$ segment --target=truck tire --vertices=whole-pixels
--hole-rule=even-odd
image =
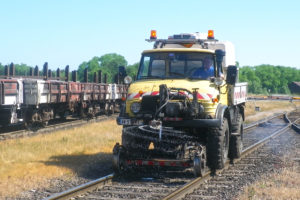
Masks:
[[[208,159],[208,163],[210,167],[212,170],[225,168],[224,167],[228,157],[229,145],[229,131],[228,120],[224,116],[223,121],[221,127],[214,128],[210,129],[210,132],[208,133],[207,142]]]
[[[243,146],[243,141],[242,143],[243,135],[243,119],[241,114],[239,114],[238,117],[237,121],[237,125],[232,127],[232,133],[237,133],[237,135],[234,135],[236,134],[230,136],[230,144],[229,155],[231,159],[238,158],[240,157],[242,152]]]

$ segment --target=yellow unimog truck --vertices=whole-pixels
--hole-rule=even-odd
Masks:
[[[245,118],[244,113],[247,91],[247,83],[238,83],[238,69],[235,64],[234,46],[229,42],[220,42],[214,38],[214,34],[211,29],[208,34],[198,33],[173,35],[166,39],[157,39],[155,31],[151,31],[149,42],[154,42],[153,49],[143,51],[137,75],[135,81],[131,83],[131,78],[126,76],[125,80],[129,85],[127,98],[123,105],[120,115],[117,119],[118,125],[123,125],[122,138],[122,144],[117,143],[113,150],[113,166],[116,173],[122,173],[128,170],[141,167],[165,167],[188,168],[193,169],[196,176],[202,176],[207,166],[213,170],[223,168],[228,158],[232,159],[240,157],[243,146],[243,122]]]

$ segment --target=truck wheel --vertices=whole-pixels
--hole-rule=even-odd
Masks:
[[[227,118],[224,117],[221,127],[213,128],[211,130],[208,134],[207,141],[208,159],[208,163],[211,169],[223,169],[227,160],[229,148],[229,131],[228,122]]]
[[[230,140],[230,147],[229,154],[231,159],[238,158],[240,157],[242,152],[243,146],[243,141],[242,143],[243,135],[243,119],[241,115],[239,113],[237,124],[237,126],[233,126],[233,127],[232,131],[233,135],[231,135]]]

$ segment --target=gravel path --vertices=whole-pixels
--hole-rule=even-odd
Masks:
[[[31,190],[21,193],[22,194],[16,198],[19,199],[42,199],[51,195],[55,193],[58,193],[77,186],[106,175],[112,173],[112,168],[111,164],[112,156],[108,155],[107,155],[105,159],[106,161],[101,163],[97,161],[96,161],[92,163],[87,163],[85,168],[84,169],[73,176],[67,175],[57,178],[49,179],[45,185],[47,185],[46,189],[42,187],[40,188],[35,188]],[[17,199],[15,198],[6,198],[9,199]],[[103,164],[103,163],[108,163],[104,165]]]
[[[280,173],[284,167],[293,165],[300,168],[300,163],[296,161],[300,156],[299,146],[300,148],[300,135],[292,130],[291,130],[270,141],[267,144],[250,154],[235,165],[228,168],[229,169],[214,177],[201,186],[192,193],[183,198],[188,200],[199,199],[236,199],[243,190],[244,187],[259,180],[262,178],[274,173]]]

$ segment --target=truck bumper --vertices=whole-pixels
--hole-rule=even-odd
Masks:
[[[143,120],[138,119],[134,118],[122,117],[117,117],[117,121],[116,119],[118,125],[122,125],[137,126],[144,125]]]
[[[190,120],[172,121],[163,121],[163,126],[178,127],[189,127],[193,128],[210,127],[220,127],[222,123],[221,124],[221,119],[192,119],[194,120]],[[143,120],[134,118],[122,117],[117,117],[117,124],[120,125],[124,125],[135,126],[144,125],[144,124]]]

